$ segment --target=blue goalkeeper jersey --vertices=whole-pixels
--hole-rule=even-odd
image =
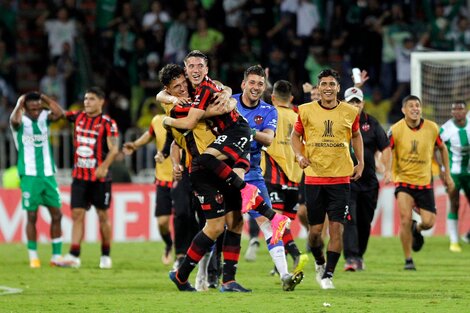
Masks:
[[[249,107],[243,104],[241,98],[241,94],[232,95],[237,101],[237,109],[248,122],[250,127],[258,131],[262,131],[266,129],[270,129],[276,132],[278,116],[277,110],[271,105],[262,100],[261,99],[256,107]],[[264,147],[258,142],[254,140],[251,142],[250,157],[250,170],[245,176],[245,181],[262,180],[264,179],[260,165],[261,159],[261,149]]]

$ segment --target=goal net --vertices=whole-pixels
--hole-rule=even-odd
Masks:
[[[441,125],[451,117],[450,113],[452,102],[459,100],[465,100],[467,104],[470,104],[470,52],[414,52],[411,56],[411,94],[418,96],[421,100],[423,105],[423,113],[424,117],[433,120]]]

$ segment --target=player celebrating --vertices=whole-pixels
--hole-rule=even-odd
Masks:
[[[444,183],[447,187],[449,192],[453,191],[454,184],[450,175],[448,152],[439,135],[439,127],[434,122],[421,118],[421,101],[417,96],[409,95],[402,100],[402,111],[405,117],[393,125],[388,134],[393,155],[392,174],[396,188],[395,192],[400,214],[400,237],[405,258],[404,270],[416,270],[412,257],[412,250],[418,252],[422,247],[425,241],[420,231],[430,229],[434,225],[436,218],[435,202],[432,184],[432,161],[436,145],[441,155],[444,168]],[[412,220],[412,211],[415,206],[421,217],[421,223]],[[387,164],[392,164],[388,160]]]
[[[332,279],[342,248],[342,240],[343,224],[349,215],[348,210],[350,187],[350,179],[356,180],[360,178],[364,167],[362,138],[359,129],[359,118],[357,109],[347,103],[337,100],[337,95],[340,89],[339,80],[339,74],[332,69],[322,70],[318,76],[318,83],[321,99],[299,106],[299,115],[291,137],[291,143],[300,167],[305,169],[305,177],[306,193],[309,227],[309,244],[316,262],[317,280],[322,289],[335,289]],[[327,249],[326,264],[323,252],[323,243],[321,235],[326,214],[329,220],[329,232],[330,238]],[[349,149],[351,140],[358,163],[354,168]]]
[[[50,261],[50,265],[61,265],[62,259],[61,255],[62,241],[61,219],[62,215],[60,210],[61,204],[58,188],[54,175],[56,169],[49,137],[49,125],[51,121],[57,120],[63,116],[64,112],[57,102],[45,95],[34,92],[21,95],[10,117],[10,124],[18,154],[17,168],[21,181],[20,185],[22,193],[22,206],[27,212],[27,223],[26,228],[27,244],[31,268],[40,268],[40,262],[37,252],[37,235],[36,230],[37,214],[39,205],[46,206],[51,216],[50,233],[52,244],[52,257]]]

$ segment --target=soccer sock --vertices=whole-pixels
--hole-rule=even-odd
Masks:
[[[70,249],[69,253],[74,256],[77,257],[81,256],[80,255],[80,244],[72,244],[70,248]]]
[[[249,233],[250,239],[253,238],[257,238],[259,234],[259,230],[260,230],[256,221],[251,215],[249,218],[248,224],[249,226]]]
[[[223,275],[222,282],[224,283],[235,280],[236,271],[239,259],[241,247],[240,243],[241,241],[241,234],[239,234],[226,230],[222,250],[224,260],[223,267]]]
[[[331,251],[327,251],[327,260],[324,274],[322,278],[332,278],[334,274],[335,269],[338,261],[340,257],[340,253]]]
[[[311,247],[311,249],[312,255],[313,255],[317,265],[321,265],[325,263],[325,259],[323,251],[323,249],[324,247],[322,243],[320,246],[315,247]]]
[[[52,255],[61,255],[62,251],[62,237],[52,238]]]
[[[246,186],[246,182],[241,178],[223,161],[218,160],[217,158],[207,153],[203,153],[198,159],[197,162],[214,173],[228,184],[240,190]]]
[[[270,238],[266,240],[267,244],[268,250],[275,265],[279,273],[281,280],[287,273],[288,275],[288,267],[285,252],[284,245],[282,241],[283,240],[278,241],[276,244],[272,245],[270,243]]]
[[[287,253],[288,253],[294,258],[300,255],[301,254],[298,248],[295,243],[292,235],[291,230],[286,228],[283,235],[282,240],[284,242],[284,246]]]
[[[274,210],[268,206],[262,197],[263,196],[258,195],[255,199],[255,203],[253,206],[253,210],[257,211],[257,212],[266,217],[270,220],[272,220],[276,214]]]
[[[166,246],[166,251],[172,250],[171,249],[173,242],[171,237],[171,233],[169,232],[166,234],[161,234],[162,239],[164,242]]]
[[[101,252],[102,256],[109,256],[110,254],[110,244],[108,243],[106,244],[102,243],[101,248]]]
[[[28,240],[27,242],[27,246],[29,258],[30,260],[33,259],[38,259],[37,248],[37,243],[36,241],[32,241]]]
[[[447,226],[451,243],[458,243],[459,240],[458,235],[458,214],[449,212],[447,218]]]
[[[187,281],[190,274],[197,264],[201,259],[205,253],[210,251],[214,243],[214,241],[206,235],[201,230],[194,238],[190,247],[187,252],[185,257],[177,272],[177,277],[179,281],[183,283]]]

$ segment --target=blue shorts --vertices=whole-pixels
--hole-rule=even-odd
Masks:
[[[246,182],[255,186],[259,189],[260,193],[260,194],[266,203],[271,209],[273,207],[272,206],[270,198],[265,181],[263,180],[265,179],[262,179],[258,180],[246,181]],[[251,209],[248,213],[252,218],[256,218],[262,216],[261,214],[256,211],[252,210]]]

